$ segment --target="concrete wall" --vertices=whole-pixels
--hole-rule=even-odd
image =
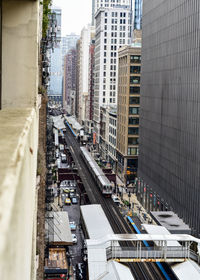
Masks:
[[[12,1],[2,0],[2,109],[0,112],[0,207],[0,279],[36,279],[36,231],[37,193],[36,180],[38,137],[38,112],[39,108],[38,87],[38,61],[39,39],[39,1]]]
[[[38,84],[38,52],[37,52],[39,37],[39,1],[9,1],[3,0],[2,3],[3,14],[2,19],[2,93],[2,108],[15,107],[21,107],[34,106],[36,103],[36,95]]]

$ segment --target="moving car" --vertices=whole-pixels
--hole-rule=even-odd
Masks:
[[[69,222],[69,223],[71,231],[75,231],[77,227],[75,221],[73,221]]]

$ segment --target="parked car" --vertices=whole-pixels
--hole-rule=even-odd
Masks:
[[[112,200],[113,200],[115,204],[120,205],[120,201],[118,197],[114,195],[112,196]]]
[[[64,187],[68,186],[68,180],[64,180],[60,183],[60,187]]]
[[[85,267],[83,263],[78,263],[76,266],[76,275],[78,280],[86,279],[86,274]]]
[[[76,195],[74,191],[69,193],[69,197],[71,198],[76,196]]]
[[[77,238],[76,234],[72,234],[72,240],[73,244],[77,244]]]
[[[67,205],[71,205],[71,199],[70,198],[66,198],[65,201],[66,206]]]
[[[77,227],[75,221],[73,221],[69,222],[69,223],[71,231],[75,231]]]
[[[78,201],[76,197],[72,197],[71,200],[72,204],[78,204]]]

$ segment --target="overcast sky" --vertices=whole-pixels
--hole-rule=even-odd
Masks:
[[[92,0],[53,0],[53,5],[60,7],[62,10],[62,36],[64,36],[73,32],[79,35],[82,28],[89,23],[91,23],[92,5]]]

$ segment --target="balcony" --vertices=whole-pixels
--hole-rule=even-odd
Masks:
[[[30,279],[30,274],[34,278],[35,251],[36,213],[36,165],[37,159],[38,127],[37,112],[33,109],[5,109],[0,112],[0,129],[2,137],[0,139],[0,154],[1,158],[0,165],[0,229],[0,279]]]

